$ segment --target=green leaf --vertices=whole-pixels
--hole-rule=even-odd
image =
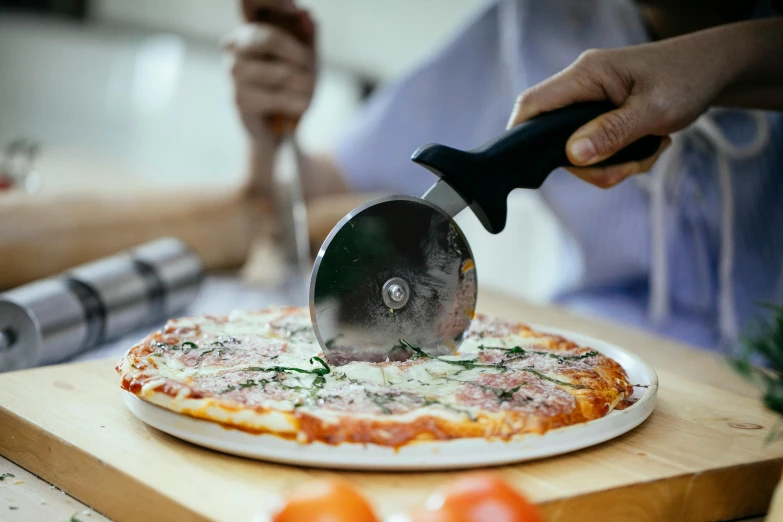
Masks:
[[[394,397],[389,394],[382,394],[371,392],[365,388],[364,391],[365,395],[380,409],[382,413],[387,415],[391,414],[391,410],[385,405],[394,401]]]
[[[536,354],[556,359],[563,361],[568,360],[579,360],[599,355],[599,352],[594,350],[589,351],[583,354],[572,356],[567,356],[559,355],[554,353],[524,349],[519,346],[516,346],[512,348],[496,347],[480,345],[478,349],[482,351],[487,350],[497,350],[507,352],[507,354],[520,354],[524,355],[531,354]]]
[[[753,326],[753,334],[744,336],[742,340],[742,351],[738,357],[730,361],[730,364],[737,373],[764,391],[762,400],[765,407],[783,417],[783,348],[783,306],[760,302],[759,307],[774,312],[770,320],[766,321],[761,317]],[[783,436],[783,418],[769,432],[767,442],[775,441]],[[759,357],[767,363],[771,369],[755,367],[752,363],[753,357]]]
[[[783,419],[779,418],[778,419],[775,424],[770,430],[764,442],[768,444],[776,441],[783,437]]]
[[[760,308],[762,308],[770,310],[777,314],[782,312],[783,310],[783,305],[777,305],[773,303],[763,302],[757,302],[756,305]]]
[[[215,351],[215,348],[211,348],[213,349],[206,350],[200,354],[199,355],[197,359],[195,364],[198,365],[201,361],[202,358],[207,354]]]
[[[779,380],[769,384],[763,397],[763,402],[766,407],[771,410],[774,411],[780,415],[783,415],[783,383]]]
[[[309,361],[312,365],[314,360],[318,361],[321,364],[323,368],[319,369],[313,370],[313,373],[320,375],[325,375],[330,373],[330,368],[326,362],[322,359],[320,357],[314,356]]]
[[[503,401],[510,401],[513,399],[513,395],[522,387],[520,385],[508,390],[501,390],[497,395],[498,399],[502,402]]]
[[[414,346],[402,339],[399,340],[400,345],[413,351],[414,353],[413,359],[420,358],[426,358],[440,361],[448,364],[460,366],[466,369],[481,368],[498,368],[499,365],[478,364],[478,358],[463,360],[453,360],[431,355],[419,348]]]
[[[422,404],[423,407],[432,406],[439,406],[443,408],[454,412],[460,414],[466,415],[471,422],[477,422],[478,418],[470,411],[465,409],[458,408],[448,404],[436,400],[424,398]]]
[[[462,366],[464,369],[483,368],[492,368],[506,371],[507,369],[503,362],[511,362],[505,361],[494,365],[482,364],[477,364],[478,358],[466,360],[453,360],[445,359],[428,354],[422,350],[401,339],[399,343],[415,352],[414,358],[427,358],[450,364]],[[531,373],[544,380],[563,386],[579,389],[591,389],[583,385],[573,384],[550,377],[532,368],[524,367],[517,370]],[[521,350],[521,348],[515,347]]]

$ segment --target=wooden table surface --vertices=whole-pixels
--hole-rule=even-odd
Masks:
[[[479,302],[479,310],[493,315],[523,318],[527,321],[576,331],[623,346],[631,346],[659,371],[672,371],[698,381],[748,397],[756,397],[758,392],[731,371],[723,358],[711,353],[696,350],[682,344],[630,328],[594,318],[573,315],[561,309],[533,305],[490,293],[482,293]],[[83,522],[109,520],[69,496],[0,456],[0,473],[11,473],[15,475],[0,482],[0,521],[70,521],[73,517]]]

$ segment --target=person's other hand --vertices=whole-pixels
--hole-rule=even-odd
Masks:
[[[283,116],[296,122],[309,106],[315,86],[316,68],[316,56],[313,45],[305,43],[314,41],[314,25],[307,11],[297,9],[291,0],[243,0],[242,7],[247,22],[228,35],[222,43],[231,56],[231,73],[234,85],[235,101],[246,129],[255,141],[266,141],[278,138],[270,128],[271,117]],[[296,35],[281,27],[269,23],[256,21],[254,17],[255,10],[264,8],[274,8],[294,17],[300,34]]]
[[[603,188],[614,186],[630,175],[649,170],[660,154],[671,142],[669,134],[685,128],[704,112],[729,81],[726,46],[709,46],[703,40],[679,38],[637,46],[585,52],[570,66],[552,77],[524,91],[518,98],[508,124],[509,128],[543,113],[577,102],[611,100],[619,108],[598,117],[577,130],[567,142],[566,150],[569,161],[581,168],[568,168],[571,172],[588,182]],[[653,156],[641,161],[600,168],[589,166],[607,158],[641,137],[652,134],[665,137],[661,146]]]

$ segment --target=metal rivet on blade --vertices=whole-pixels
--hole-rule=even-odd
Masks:
[[[383,285],[382,292],[382,297],[386,305],[393,310],[399,309],[405,306],[409,300],[410,292],[407,282],[400,278],[395,277],[390,279]]]

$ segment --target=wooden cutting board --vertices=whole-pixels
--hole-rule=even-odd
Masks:
[[[0,375],[0,454],[53,483],[114,520],[206,520],[249,521],[255,512],[266,510],[276,494],[301,481],[324,476],[342,475],[369,496],[384,515],[420,504],[436,486],[453,477],[453,472],[419,473],[333,472],[276,465],[224,455],[185,443],[145,426],[126,410],[112,361],[92,361]],[[721,520],[765,513],[783,465],[783,443],[765,445],[764,438],[775,417],[763,411],[757,400],[694,381],[670,371],[659,371],[661,383],[657,409],[643,425],[616,440],[569,455],[501,468],[500,472],[541,506],[549,521],[583,520]]]

